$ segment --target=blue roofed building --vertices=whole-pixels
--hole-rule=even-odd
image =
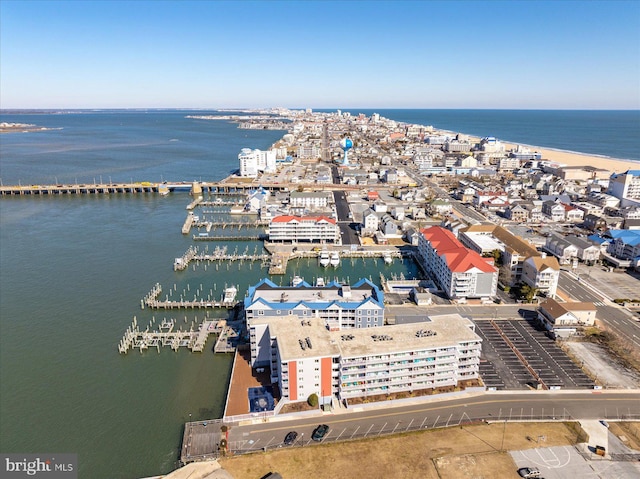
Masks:
[[[611,238],[607,247],[606,254],[603,255],[605,259],[617,267],[626,268],[632,267],[636,269],[640,268],[640,230],[635,230],[614,229],[606,231],[605,237]]]
[[[367,279],[362,279],[353,285],[349,285],[332,282],[323,287],[315,287],[303,281],[296,286],[278,286],[268,279],[262,279],[259,283],[249,288],[244,302],[245,316],[250,337],[251,349],[251,363],[254,368],[269,364],[270,338],[267,333],[267,326],[264,321],[270,318],[289,317],[296,323],[318,317],[329,331],[338,331],[344,329],[384,326],[384,295],[380,288]]]

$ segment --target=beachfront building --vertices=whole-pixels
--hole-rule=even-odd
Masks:
[[[303,402],[312,394],[317,394],[321,404],[330,404],[335,400],[345,400],[458,385],[459,381],[476,380],[478,375],[482,339],[475,333],[475,326],[471,321],[456,314],[426,317],[424,322],[339,331],[329,331],[320,318],[304,319],[297,317],[290,321],[285,318],[258,319],[255,323],[265,328],[271,381],[279,386],[282,400],[289,402]]]
[[[561,303],[553,299],[547,299],[539,305],[538,312],[538,318],[545,329],[552,332],[558,337],[566,338],[576,333],[579,328],[589,327],[595,324],[597,309],[593,303],[589,302],[565,302]]]
[[[337,224],[336,220],[325,216],[313,217],[312,216],[302,217],[287,215],[273,217],[269,223],[268,236],[269,241],[274,242],[289,242],[294,243],[298,242],[339,243],[341,238],[339,226]]]
[[[238,156],[240,168],[239,169],[239,175],[242,177],[249,177],[256,178],[259,172],[276,172],[276,152],[271,150],[267,151],[263,151],[258,149],[243,148]]]
[[[621,200],[621,206],[640,205],[640,170],[627,170],[626,172],[618,174],[614,174],[610,176],[608,193]]]
[[[425,270],[451,299],[481,298],[486,299],[494,297],[497,289],[498,275],[498,270],[488,262],[494,258],[483,258],[478,253],[467,248],[455,237],[451,231],[439,226],[434,226],[422,230],[419,239],[418,252]]]
[[[266,278],[249,288],[244,304],[246,323],[250,334],[252,367],[268,365],[269,359],[268,351],[269,339],[265,326],[255,320],[283,317],[292,320],[319,318],[326,329],[335,330],[376,327],[384,325],[384,294],[378,287],[367,279],[362,279],[351,286],[332,282],[323,287],[312,286],[305,282],[295,286],[280,287]]]

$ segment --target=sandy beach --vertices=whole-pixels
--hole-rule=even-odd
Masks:
[[[528,148],[532,152],[538,152],[542,154],[542,160],[550,161],[561,165],[570,166],[591,166],[607,170],[613,173],[620,173],[631,169],[640,170],[640,162],[611,158],[583,153],[566,151],[529,145],[502,141],[505,146],[505,151],[515,150],[518,145]],[[469,136],[469,140],[473,143],[479,143],[482,138]]]
[[[569,152],[530,146],[528,148],[532,151],[542,153],[542,159],[569,166],[591,166],[608,170],[613,173],[620,173],[630,169],[640,169],[640,162],[616,159],[586,154]],[[505,147],[507,151],[516,148],[516,144],[505,143]]]

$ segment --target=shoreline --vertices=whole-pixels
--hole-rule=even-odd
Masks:
[[[620,173],[629,170],[640,169],[640,160],[621,159],[597,154],[581,152],[550,147],[532,145],[495,138],[505,146],[505,152],[516,149],[517,146],[525,147],[533,152],[542,153],[541,161],[546,161],[559,164],[563,166],[577,167],[582,166],[590,166],[607,170],[613,173]],[[434,127],[435,131],[451,134],[459,134],[467,136],[471,143],[479,143],[482,138],[474,135],[468,135],[463,132],[456,132],[448,130],[442,130]]]

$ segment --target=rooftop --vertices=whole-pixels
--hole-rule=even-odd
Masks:
[[[301,318],[296,316],[257,319],[254,324],[268,324],[271,336],[277,337],[281,358],[285,361],[303,358],[338,356],[345,358],[352,358],[375,354],[394,353],[455,346],[455,343],[482,340],[474,331],[474,326],[471,321],[457,314],[430,316],[426,321],[419,323],[392,325],[368,328],[356,328],[338,331],[328,331],[321,318]],[[306,338],[309,338],[312,348],[308,347]],[[305,348],[301,347],[300,341],[304,342]]]

